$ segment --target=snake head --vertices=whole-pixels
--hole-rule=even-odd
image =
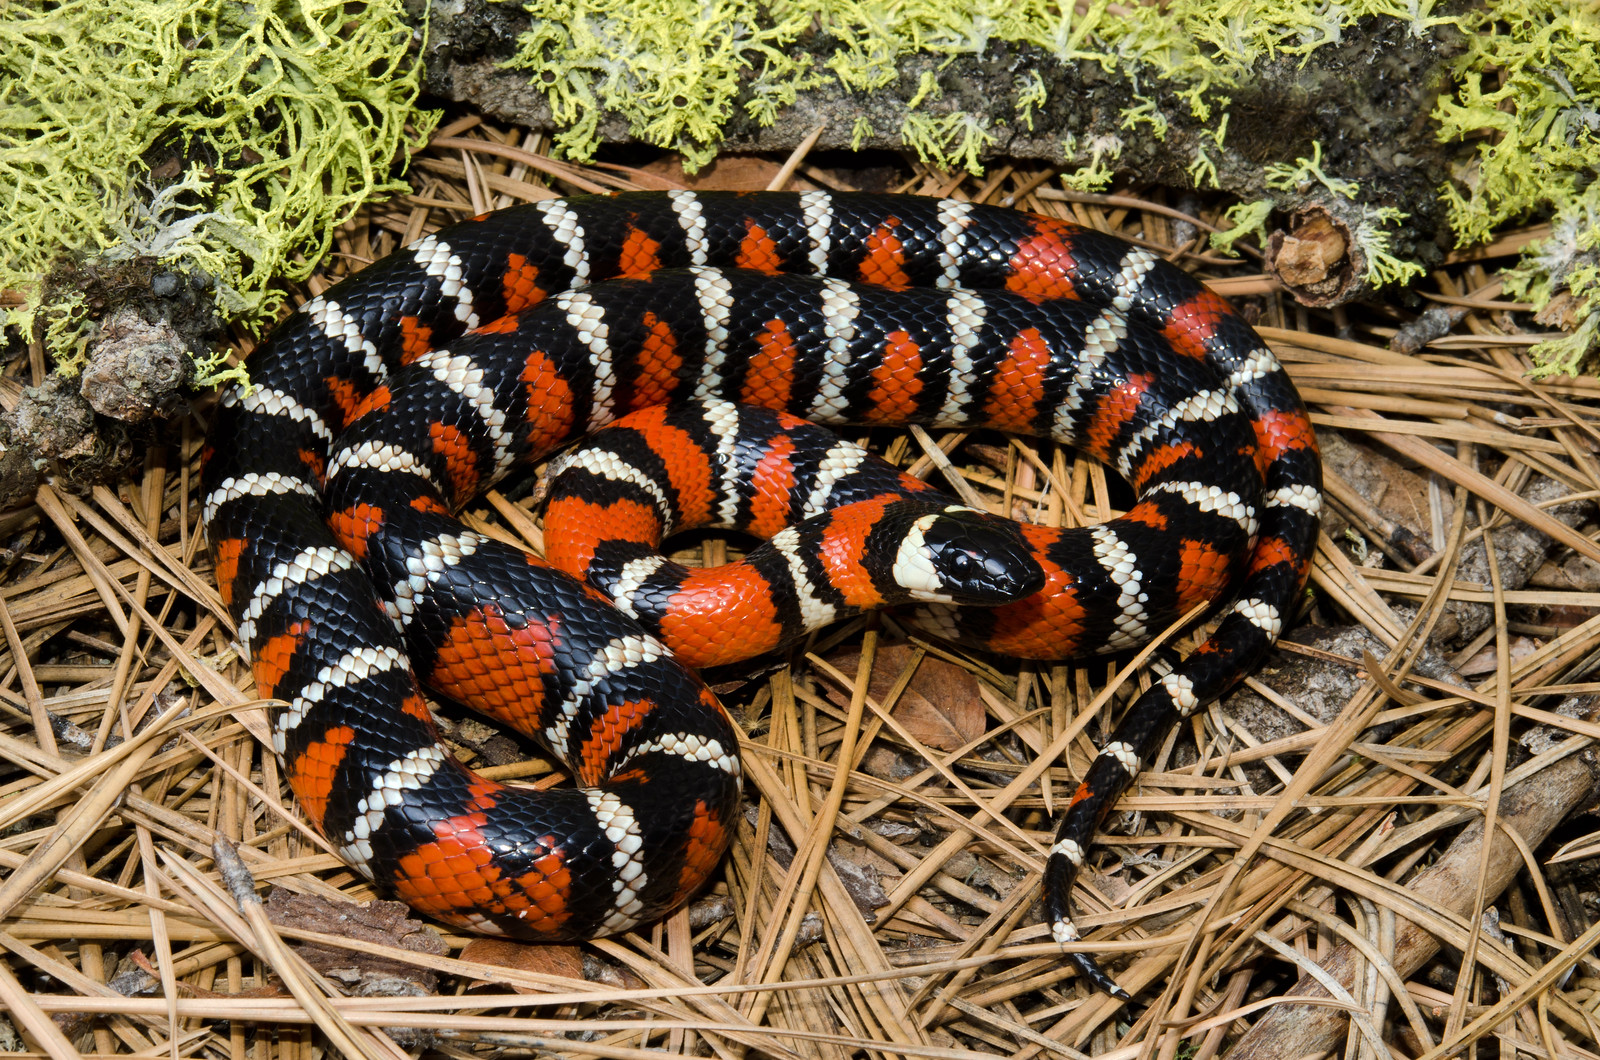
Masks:
[[[959,505],[907,501],[898,506],[909,510],[894,515],[908,520],[893,565],[894,582],[910,601],[988,606],[1004,605],[1036,592],[1044,586],[1047,577],[1014,522]]]

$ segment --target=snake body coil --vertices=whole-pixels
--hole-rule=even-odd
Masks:
[[[737,733],[710,692],[665,646],[719,643],[717,619],[699,613],[691,579],[625,555],[609,565],[650,634],[587,588],[520,551],[463,528],[449,513],[510,470],[637,409],[696,398],[708,411],[660,436],[658,485],[602,461],[567,498],[600,510],[645,501],[669,522],[700,502],[699,486],[673,476],[673,445],[737,454],[752,429],[724,401],[758,405],[822,422],[992,427],[1069,441],[1122,472],[1139,496],[1124,519],[1080,532],[1018,529],[1046,587],[987,616],[969,608],[960,618],[992,649],[1043,658],[1129,648],[1207,598],[1238,596],[1211,637],[1135,703],[1073,798],[1047,862],[1044,909],[1057,941],[1076,941],[1066,899],[1094,828],[1174,720],[1211,700],[1255,666],[1295,607],[1315,538],[1321,479],[1309,417],[1276,359],[1223,301],[1152,253],[1066,222],[948,200],[824,193],[739,195],[674,192],[547,201],[465,222],[414,243],[302,306],[248,360],[253,389],[225,394],[206,448],[203,510],[220,582],[262,694],[282,699],[274,740],[302,809],[353,866],[421,911],[473,930],[557,941],[622,931],[670,911],[710,877],[730,839],[740,799]],[[949,536],[937,504],[885,546],[869,504],[821,525],[815,548],[781,534],[771,560],[742,575],[763,621],[727,633],[762,650],[883,591],[896,558],[925,600],[951,599],[903,541],[937,552]],[[542,740],[573,767],[579,787],[535,792],[475,777],[440,745],[417,680]],[[845,478],[823,448],[819,513],[836,501],[829,484]],[[1101,986],[1116,990],[1085,955],[1076,963]],[[632,500],[606,500],[607,480]],[[831,549],[834,573],[814,557]]]

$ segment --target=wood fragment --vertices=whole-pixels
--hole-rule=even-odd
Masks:
[[[1418,899],[1461,915],[1469,908],[1479,864],[1487,864],[1489,893],[1498,893],[1524,864],[1516,844],[1499,831],[1487,843],[1481,823],[1474,823],[1446,849],[1439,860],[1407,885]],[[1537,845],[1570,811],[1591,797],[1600,779],[1592,764],[1573,757],[1504,792],[1499,809],[1503,828],[1513,829],[1530,844]],[[1227,1055],[1230,1060],[1248,1060],[1311,1055],[1332,1047],[1341,1036],[1346,1014],[1320,1005],[1277,1005],[1251,1027]],[[1390,963],[1401,977],[1410,975],[1438,950],[1439,940],[1401,915]],[[1347,989],[1353,987],[1362,962],[1354,947],[1340,946],[1317,963]],[[1299,997],[1327,997],[1325,988],[1304,977],[1288,992]],[[1577,1026],[1577,1032],[1593,1034],[1591,1027]]]

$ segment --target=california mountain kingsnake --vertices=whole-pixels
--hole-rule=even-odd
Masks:
[[[1066,900],[1094,828],[1174,720],[1214,698],[1256,665],[1296,606],[1315,538],[1321,475],[1308,415],[1275,357],[1221,299],[1151,252],[1067,222],[952,200],[816,193],[747,195],[675,192],[543,201],[465,222],[421,239],[303,305],[247,361],[254,390],[231,389],[218,407],[203,466],[204,513],[220,585],[263,696],[288,701],[274,720],[275,745],[303,810],[353,866],[421,911],[467,929],[560,941],[616,932],[664,915],[714,872],[735,826],[741,775],[735,728],[697,676],[593,590],[451,519],[450,511],[505,473],[635,409],[688,398],[756,403],[818,421],[987,426],[1070,441],[1124,473],[1140,493],[1124,520],[1064,536],[1032,526],[1019,530],[1053,588],[975,622],[991,646],[1037,657],[1122,649],[1157,633],[1196,601],[1234,588],[1239,599],[1206,642],[1136,701],[1072,799],[1047,862],[1044,912],[1058,942],[1076,940]],[[536,792],[475,777],[440,744],[417,680],[542,740],[571,765],[580,786]],[[831,597],[810,560],[781,550],[770,592],[826,616]],[[701,413],[701,448],[737,447],[737,421]],[[1074,960],[1099,986],[1116,989],[1083,954]],[[580,484],[573,494],[598,511],[609,503]],[[692,638],[716,639],[707,619],[692,618]],[[656,598],[676,610],[688,594],[663,588]],[[867,525],[832,542],[864,542]],[[634,565],[635,590],[656,573]]]

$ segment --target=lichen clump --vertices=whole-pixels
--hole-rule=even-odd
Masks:
[[[1526,261],[1507,286],[1543,304],[1557,288],[1580,298],[1578,335],[1535,350],[1553,370],[1573,367],[1600,330],[1588,307],[1600,300],[1600,186],[1594,179],[1600,136],[1600,7],[1589,0],[1492,0],[1482,5],[1447,5],[1434,0],[1170,0],[1161,4],[1059,3],[1042,0],[627,0],[521,0],[533,23],[511,64],[529,69],[565,128],[558,142],[571,156],[588,158],[598,143],[599,121],[609,111],[625,118],[634,137],[679,151],[696,167],[714,156],[723,125],[741,99],[749,115],[764,124],[799,91],[830,77],[849,91],[871,93],[899,79],[907,56],[982,54],[996,41],[1031,45],[1063,61],[1092,62],[1130,76],[1136,91],[1120,122],[1127,134],[1165,138],[1167,121],[1153,99],[1158,81],[1211,127],[1189,170],[1196,187],[1216,183],[1214,152],[1226,149],[1228,93],[1264,58],[1308,56],[1366,17],[1394,18],[1418,34],[1453,23],[1467,43],[1456,65],[1461,87],[1435,111],[1441,137],[1480,138],[1475,158],[1441,191],[1462,244],[1480,242],[1505,222],[1536,212],[1554,211],[1565,236]],[[924,72],[898,132],[901,143],[931,163],[980,171],[982,151],[998,137],[982,118],[941,101],[936,76]],[[1422,270],[1389,252],[1389,227],[1401,219],[1392,208],[1374,207],[1355,234],[1369,255],[1374,283],[1404,282]],[[1062,146],[1078,168],[1062,177],[1068,186],[1093,191],[1110,183],[1123,142],[1104,136]],[[1049,95],[1039,77],[1022,70],[1013,89],[1014,121],[1028,127]],[[1241,206],[1234,239],[1264,222],[1270,199]],[[851,131],[856,143],[875,130],[862,118]],[[1332,194],[1349,195],[1335,177],[1321,181]]]
[[[0,22],[0,291],[7,292],[6,322],[30,327],[41,320],[48,345],[64,369],[74,370],[84,336],[83,310],[70,293],[46,291],[45,277],[60,254],[154,258],[180,270],[204,275],[229,318],[269,321],[282,303],[276,279],[305,277],[329,246],[334,229],[372,195],[401,188],[391,177],[394,161],[432,125],[413,111],[419,80],[400,0],[370,0],[358,8],[341,3],[268,0],[246,5],[226,0],[63,0],[53,4],[13,3]]]
[[[1477,142],[1473,156],[1441,191],[1449,205],[1459,245],[1483,243],[1505,225],[1540,213],[1554,214],[1553,238],[1532,249],[1507,277],[1506,291],[1543,309],[1554,296],[1565,293],[1574,301],[1563,322],[1573,330],[1568,337],[1536,346],[1532,351],[1542,373],[1575,373],[1600,337],[1600,126],[1600,5],[1562,0],[1503,0],[1463,16],[1468,48],[1458,61],[1459,87],[1453,95],[1441,99],[1437,113],[1442,137]]]
[[[1031,45],[1064,61],[1088,61],[1169,83],[1202,120],[1226,102],[1218,93],[1238,84],[1258,60],[1277,55],[1304,55],[1366,16],[1401,18],[1418,31],[1448,20],[1433,16],[1434,0],[1350,0],[1336,5],[1313,0],[1173,0],[1156,6],[1093,0],[1080,15],[1074,5],[1042,0],[777,0],[524,0],[532,22],[509,65],[530,70],[565,130],[558,143],[574,157],[588,158],[598,143],[599,120],[608,110],[625,118],[634,137],[682,152],[696,166],[709,160],[742,90],[748,115],[765,124],[801,90],[830,77],[848,91],[870,93],[896,81],[909,55],[983,55],[994,41]],[[902,142],[930,162],[979,170],[981,150],[997,137],[978,117],[941,104],[933,75],[924,75],[899,132]],[[1070,146],[1084,155],[1077,186],[1102,185],[1110,179],[1113,144],[1098,142]],[[1138,97],[1123,114],[1124,129],[1163,137],[1166,125],[1152,99]],[[1042,82],[1022,71],[1014,87],[1015,121],[1027,125],[1046,96]],[[818,48],[815,58],[798,45],[803,38]]]
[[[1505,223],[1536,213],[1555,214],[1557,235],[1508,278],[1507,291],[1543,305],[1557,294],[1570,299],[1572,338],[1535,350],[1552,371],[1574,368],[1600,332],[1600,184],[1593,178],[1600,142],[1600,9],[1590,0],[1501,0],[1447,8],[1436,0],[1170,0],[1162,4],[1064,3],[1040,0],[508,0],[523,3],[533,20],[512,63],[528,69],[564,128],[557,143],[574,158],[591,156],[607,113],[622,115],[635,137],[680,151],[693,166],[710,160],[736,107],[767,124],[803,90],[832,80],[851,92],[872,93],[897,81],[911,56],[984,55],[995,41],[1030,45],[1063,61],[1091,62],[1128,76],[1135,91],[1120,120],[1123,132],[1062,144],[1077,167],[1062,180],[1087,191],[1110,183],[1127,136],[1166,137],[1168,121],[1154,100],[1158,81],[1207,125],[1189,172],[1196,186],[1216,181],[1215,154],[1228,149],[1228,95],[1263,58],[1308,55],[1365,17],[1390,17],[1421,33],[1449,22],[1464,31],[1458,89],[1438,104],[1439,134],[1472,143],[1470,161],[1442,191],[1461,243],[1479,242]],[[262,0],[61,0],[11,5],[0,20],[0,302],[9,323],[43,323],[48,347],[69,370],[84,337],[84,308],[69,291],[48,291],[45,276],[59,255],[154,258],[208,279],[225,314],[257,323],[270,319],[282,303],[276,280],[306,276],[329,245],[333,229],[365,199],[402,188],[391,176],[396,161],[432,129],[432,116],[412,111],[419,79],[402,0]],[[1002,132],[943,97],[937,74],[924,69],[897,133],[901,142],[933,164],[981,170],[981,157]],[[1401,280],[1417,268],[1386,254],[1386,227],[1397,219],[1378,210],[1359,234],[1381,280]],[[1031,128],[1050,91],[1035,71],[1016,71],[1011,122]],[[1260,198],[1236,215],[1245,231],[1263,223],[1270,201]],[[857,142],[877,132],[864,117],[851,130]],[[1338,177],[1314,173],[1332,194],[1341,194]]]
[[[556,143],[571,156],[587,160],[599,142],[598,122],[607,110],[623,114],[635,136],[658,145],[676,147],[698,162],[709,161],[748,69],[759,64],[761,73],[751,86],[750,108],[770,122],[778,108],[794,101],[799,90],[814,83],[807,69],[809,62],[786,56],[781,49],[805,29],[808,18],[767,20],[752,0],[718,0],[687,4],[679,0],[539,0],[526,6],[534,19],[510,65],[534,70],[533,82],[549,99],[554,120],[565,127]]]

